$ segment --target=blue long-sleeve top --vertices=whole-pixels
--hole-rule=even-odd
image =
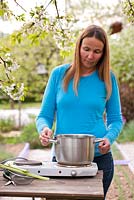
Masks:
[[[46,126],[51,129],[53,125],[54,120],[56,121],[56,125],[54,135],[61,134],[91,134],[98,138],[108,138],[111,144],[115,141],[119,134],[122,128],[123,124],[118,86],[117,81],[113,73],[111,71],[112,92],[109,100],[107,102],[106,99],[107,94],[106,87],[104,81],[100,80],[97,69],[91,75],[81,77],[78,86],[78,95],[76,95],[73,89],[73,78],[69,83],[67,91],[64,91],[63,86],[63,78],[66,71],[70,64],[64,64],[66,65],[59,66],[53,69],[52,71],[45,90],[39,114],[36,119],[36,126],[39,133],[41,133],[42,129]],[[101,155],[98,148],[96,143],[95,152],[95,156]],[[104,120],[104,111],[106,114],[106,120]]]

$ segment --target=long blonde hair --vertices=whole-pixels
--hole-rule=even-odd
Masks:
[[[102,56],[97,64],[96,68],[97,68],[100,79],[104,81],[106,86],[107,94],[107,100],[110,97],[112,88],[111,84],[110,73],[110,62],[109,47],[107,35],[104,30],[100,27],[95,25],[90,25],[92,26],[88,26],[80,35],[77,40],[75,48],[74,58],[73,62],[68,69],[65,74],[63,84],[64,90],[67,91],[68,85],[71,79],[73,78],[73,88],[76,94],[77,94],[77,89],[80,77],[80,67],[81,63],[80,58],[80,49],[82,42],[83,39],[87,37],[94,37],[99,40],[104,44],[104,47]]]

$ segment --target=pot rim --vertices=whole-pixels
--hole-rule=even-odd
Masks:
[[[84,133],[80,134],[72,134],[68,133],[70,134],[60,134],[56,135],[57,139],[58,137],[63,138],[86,138],[84,137],[91,138],[95,138],[95,136],[91,134],[82,134]]]

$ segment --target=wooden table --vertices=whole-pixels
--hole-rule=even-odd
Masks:
[[[78,200],[103,200],[104,198],[102,180],[102,172],[98,171],[97,175],[95,177],[75,178],[49,178],[51,179],[46,181],[38,180],[34,180],[31,184],[27,185],[19,185],[15,186],[11,184],[12,185],[5,186],[6,181],[3,177],[2,172],[0,172],[0,196],[15,197],[31,197],[34,199],[33,197],[43,197],[47,199],[48,200],[57,200],[55,199],[62,200],[71,200],[69,199]]]

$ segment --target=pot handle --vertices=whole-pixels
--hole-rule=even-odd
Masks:
[[[57,144],[59,142],[55,139],[49,139],[49,143]]]
[[[102,142],[104,139],[100,138],[95,138],[94,143]]]

